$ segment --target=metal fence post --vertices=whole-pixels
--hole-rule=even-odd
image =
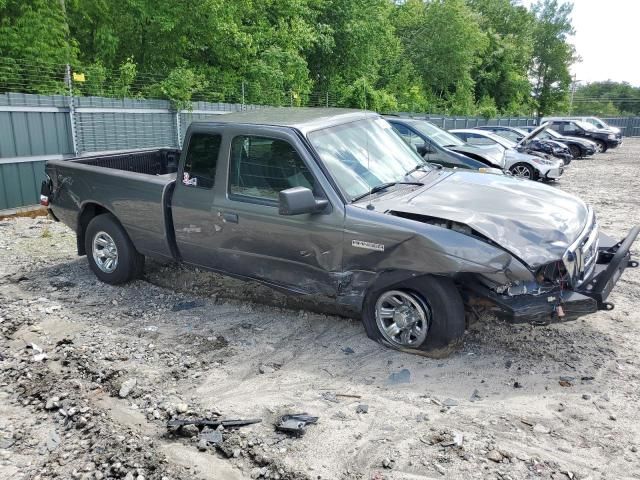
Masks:
[[[241,106],[242,104],[241,110],[245,110],[245,83],[243,79],[241,86]]]
[[[175,116],[176,128],[176,144],[178,149],[181,149],[181,125],[180,116],[181,114],[179,109],[177,109],[176,112]]]
[[[75,116],[75,104],[73,92],[73,88],[71,72],[71,68],[69,64],[66,64],[66,69],[65,76],[66,76],[69,94],[69,115],[70,121],[71,137],[74,155],[77,156],[79,155],[79,151],[77,138]]]

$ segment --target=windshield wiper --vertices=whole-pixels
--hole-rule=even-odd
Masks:
[[[405,173],[405,176],[407,176],[415,172],[424,168],[428,164],[424,163],[426,164],[417,164],[414,168],[410,170]]]
[[[373,187],[368,191],[364,193],[353,198],[351,201],[353,203],[366,197],[371,194],[376,193],[396,185],[422,185],[422,183],[416,182],[405,182],[399,181],[397,182],[388,182],[377,185]]]

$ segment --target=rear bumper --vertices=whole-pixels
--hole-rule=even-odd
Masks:
[[[576,289],[557,291],[541,295],[526,295],[511,296],[501,295],[481,285],[470,286],[471,294],[474,298],[482,297],[493,304],[496,315],[512,323],[531,323],[546,324],[574,320],[581,316],[601,310],[612,310],[615,306],[606,300],[626,268],[633,268],[638,267],[638,262],[631,259],[630,250],[631,246],[640,232],[640,226],[635,226],[621,242],[616,243],[605,235],[601,235],[597,264],[592,276]]]

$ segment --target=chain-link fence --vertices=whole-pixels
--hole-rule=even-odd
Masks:
[[[37,203],[40,180],[43,176],[44,161],[51,159],[62,159],[91,152],[167,147],[180,148],[190,122],[211,120],[224,113],[264,108],[268,106],[301,107],[340,107],[337,96],[328,92],[295,92],[291,90],[267,88],[254,81],[228,85],[212,85],[204,79],[188,77],[181,83],[162,75],[137,74],[133,64],[123,66],[117,72],[94,66],[76,70],[68,65],[45,63],[34,64],[5,58],[0,60],[0,211]],[[529,117],[486,118],[407,113],[398,115],[427,119],[444,129],[467,128],[490,124],[517,126],[536,125],[536,119]],[[621,127],[627,136],[640,135],[640,118],[615,118],[606,120],[611,124]],[[174,83],[185,85],[190,88],[188,96],[184,96],[184,90],[176,89]]]

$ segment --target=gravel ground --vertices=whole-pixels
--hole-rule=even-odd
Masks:
[[[554,479],[605,479],[640,478],[640,419],[638,414],[640,366],[640,270],[627,270],[611,297],[617,308],[565,324],[542,327],[508,325],[490,317],[471,326],[462,351],[442,361],[390,351],[368,340],[360,322],[320,313],[318,305],[302,305],[262,287],[172,265],[148,264],[146,279],[120,287],[100,284],[90,272],[85,259],[75,256],[75,236],[67,228],[43,218],[0,220],[0,478],[165,479],[425,479],[429,478]],[[615,151],[573,163],[556,187],[579,195],[595,207],[602,230],[621,238],[639,220],[640,192],[636,184],[639,171],[640,140],[629,140]],[[193,427],[169,432],[165,426],[169,418],[191,416],[214,418],[219,415],[229,418],[262,418],[262,423],[223,432],[223,442],[216,447],[200,441]],[[274,423],[281,414],[306,412],[321,418],[298,439],[274,431]]]

